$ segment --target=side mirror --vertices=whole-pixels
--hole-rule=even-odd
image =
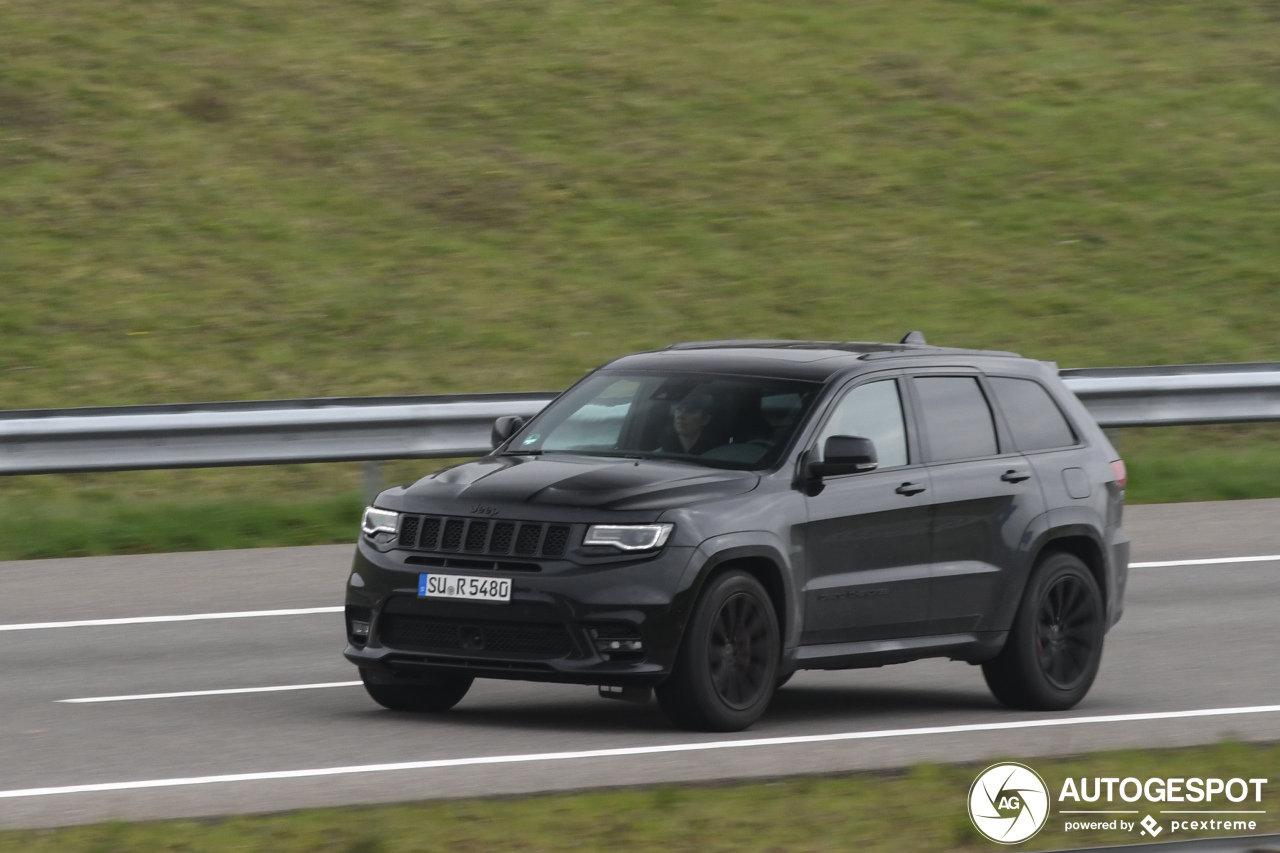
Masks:
[[[494,449],[498,448],[516,433],[525,423],[524,418],[517,416],[502,416],[495,421],[491,431],[491,444]]]
[[[874,470],[878,465],[878,459],[873,441],[863,437],[837,435],[829,437],[824,444],[823,461],[810,462],[807,467],[809,476],[816,479],[826,477]]]

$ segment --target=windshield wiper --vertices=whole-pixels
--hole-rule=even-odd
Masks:
[[[505,451],[500,455],[518,455],[539,456],[545,453],[546,451],[539,449],[530,449],[528,450],[511,450]]]
[[[639,460],[655,458],[651,455],[636,453],[586,450],[573,451],[579,455],[610,458],[621,458]]]

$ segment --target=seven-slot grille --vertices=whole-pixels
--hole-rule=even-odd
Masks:
[[[563,556],[568,545],[570,525],[429,516],[405,515],[400,524],[399,544],[402,548],[427,551],[503,556],[508,555],[555,558]]]

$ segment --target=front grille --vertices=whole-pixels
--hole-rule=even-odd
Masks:
[[[563,557],[569,546],[571,527],[565,524],[548,524],[532,522],[498,521],[430,516],[407,515],[402,518],[398,545],[405,549],[435,552],[449,552],[481,555],[556,558]]]
[[[403,521],[400,528],[399,541],[400,546],[405,547],[413,547],[416,543],[421,522],[421,518],[417,516],[408,516]]]
[[[568,539],[568,527],[561,525],[553,525],[548,529],[543,546],[543,553],[548,556],[558,556],[563,555]]]
[[[464,522],[459,519],[450,519],[445,522],[443,539],[441,545],[441,550],[446,551],[458,551],[461,545]]]
[[[433,551],[437,549],[441,525],[441,519],[429,516],[422,519],[420,543],[417,546],[424,550],[429,550]]]
[[[414,650],[452,650],[534,655],[545,657],[564,657],[573,651],[572,641],[563,625],[542,623],[480,622],[392,613],[384,613],[379,621],[378,634],[382,643],[387,647]]]
[[[476,520],[472,520],[469,524],[466,537],[465,546],[466,552],[479,553],[484,552],[488,532],[489,522]]]
[[[514,524],[510,522],[497,522],[494,526],[489,549],[490,553],[504,555],[510,552],[514,534]]]
[[[541,526],[533,524],[522,524],[516,542],[516,554],[523,555],[531,555],[536,553],[538,542],[541,536]]]

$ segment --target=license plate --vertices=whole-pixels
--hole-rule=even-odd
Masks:
[[[509,602],[511,597],[511,579],[421,573],[419,578],[418,597],[438,597]]]

